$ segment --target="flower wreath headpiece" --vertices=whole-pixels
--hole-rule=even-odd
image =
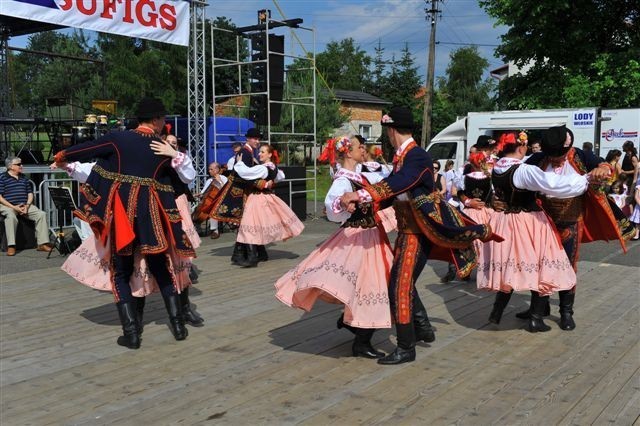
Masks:
[[[326,146],[318,158],[318,161],[323,162],[327,162],[333,165],[336,163],[335,156],[337,152],[342,154],[348,152],[351,148],[352,144],[351,139],[345,136],[329,139]]]

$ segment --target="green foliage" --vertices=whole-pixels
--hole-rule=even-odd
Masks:
[[[325,51],[316,55],[316,66],[319,71],[325,78],[332,88],[346,90],[362,91],[366,90],[371,79],[369,67],[371,63],[371,59],[369,55],[358,46],[352,38],[348,38],[337,42],[333,41],[327,44]]]
[[[640,104],[640,96],[638,92],[637,62],[640,57],[640,7],[638,1],[620,0],[580,0],[572,1],[542,0],[534,3],[509,0],[480,0],[481,6],[500,23],[509,27],[496,53],[506,61],[513,61],[517,66],[532,65],[525,75],[509,77],[500,84],[499,99],[501,107],[514,108],[540,108],[590,106],[615,107],[636,106]]]

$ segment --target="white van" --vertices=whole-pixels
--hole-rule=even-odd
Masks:
[[[610,149],[620,149],[624,141],[609,142],[603,143],[601,139],[607,139],[601,134],[600,127],[605,130],[608,122],[612,122],[625,131],[608,132],[610,139],[617,134],[623,134],[629,140],[638,141],[638,129],[640,125],[640,109],[622,110],[599,110],[599,108],[579,108],[573,109],[510,111],[480,112],[471,112],[465,117],[460,118],[436,135],[426,149],[434,160],[438,160],[443,164],[449,159],[454,160],[456,169],[466,161],[469,147],[475,144],[479,135],[487,135],[497,139],[499,134],[505,131],[518,131],[526,130],[529,136],[529,142],[539,139],[543,130],[554,126],[565,125],[574,132],[574,146],[581,148],[584,142],[592,142],[596,153],[604,158]],[[623,121],[613,121],[615,117]]]

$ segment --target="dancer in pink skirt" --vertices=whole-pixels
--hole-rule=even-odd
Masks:
[[[513,134],[504,134],[499,143],[499,159],[493,168],[492,180],[496,197],[505,204],[505,209],[492,215],[489,221],[492,230],[505,238],[504,242],[498,244],[491,242],[485,243],[479,254],[477,284],[479,289],[497,291],[495,302],[489,320],[498,324],[513,291],[532,291],[532,310],[526,329],[530,332],[544,332],[551,329],[543,321],[544,312],[550,293],[572,289],[576,284],[576,274],[550,219],[536,202],[535,191],[561,198],[565,198],[583,194],[589,183],[589,175],[564,176],[544,172],[539,168],[521,162],[527,151],[527,145],[517,140]]]
[[[239,161],[234,165],[234,169],[239,176],[247,181],[256,180],[261,180],[248,196],[244,208],[238,231],[237,242],[247,244],[247,258],[240,260],[238,264],[245,267],[252,267],[257,265],[258,261],[265,261],[269,259],[264,246],[275,241],[284,241],[300,234],[304,230],[304,225],[288,205],[273,193],[272,188],[274,183],[285,178],[284,173],[277,168],[278,159],[277,152],[271,145],[262,144],[258,154],[261,165],[254,165],[250,167]]]
[[[340,198],[344,193],[353,191],[383,179],[377,174],[356,172],[356,166],[363,158],[364,146],[355,138],[343,137],[328,145],[326,149],[336,153],[342,167],[335,173],[333,182],[325,198],[325,204],[328,220],[341,223],[341,227],[305,259],[276,282],[276,297],[286,305],[310,311],[316,300],[321,299],[325,301],[344,305],[344,317],[338,320],[339,328],[345,326],[356,335],[352,348],[352,355],[370,358],[379,358],[385,355],[372,347],[371,338],[376,328],[391,328],[391,318],[387,286],[393,254],[385,232],[380,224],[376,223],[373,203],[363,203],[346,212],[341,205]]]
[[[464,213],[475,222],[481,224],[488,224],[492,215],[496,213],[491,206],[493,192],[491,178],[491,168],[487,163],[487,156],[481,151],[469,155],[468,159],[469,163],[469,169],[468,173],[464,175],[464,189],[459,192],[460,196],[465,200],[465,204]],[[486,244],[476,239],[473,243],[476,253],[479,254],[484,244]]]

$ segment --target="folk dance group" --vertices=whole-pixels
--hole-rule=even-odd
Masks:
[[[326,241],[275,283],[276,297],[286,305],[309,311],[318,299],[345,306],[336,324],[355,333],[352,355],[376,359],[381,364],[397,364],[414,361],[416,341],[434,342],[435,334],[414,283],[430,258],[451,262],[460,277],[466,277],[478,266],[477,287],[498,292],[489,320],[498,324],[512,291],[532,291],[531,309],[518,315],[528,321],[527,331],[549,331],[542,318],[548,314],[548,298],[554,291],[560,294],[561,329],[570,330],[576,326],[572,318],[579,244],[583,241],[618,239],[622,245],[632,232],[629,222],[597,190],[597,185],[611,170],[572,146],[572,135],[565,127],[549,129],[543,140],[544,153],[522,161],[527,145],[514,138],[503,138],[498,145],[499,161],[481,153],[471,157],[461,197],[466,215],[453,207],[434,189],[433,160],[411,137],[413,121],[410,110],[398,106],[383,117],[382,123],[396,152],[391,167],[368,161],[362,139],[343,137],[331,140],[322,155],[337,166],[325,202],[327,218],[341,225]],[[58,152],[53,167],[63,168],[83,183],[81,208],[75,214],[91,226],[93,233],[62,267],[74,278],[92,287],[113,292],[124,334],[116,342],[133,350],[140,347],[145,296],[159,290],[166,304],[171,332],[177,341],[187,338],[186,323],[200,327],[204,321],[190,308],[188,296],[190,263],[200,242],[188,210],[188,183],[196,177],[189,157],[160,139],[166,110],[158,99],[142,99],[138,109],[139,126],[136,130],[111,133],[93,141]],[[260,133],[254,128],[246,133],[247,141],[235,156],[228,181],[204,195],[206,211],[199,216],[239,226],[231,262],[247,268],[268,260],[265,245],[298,236],[304,227],[291,209],[272,193],[273,184],[285,177],[278,168],[277,152],[269,145],[260,145]],[[378,351],[371,345],[372,334],[378,329],[395,325],[398,345],[390,355]],[[393,228],[399,233],[392,249],[386,232]]]

